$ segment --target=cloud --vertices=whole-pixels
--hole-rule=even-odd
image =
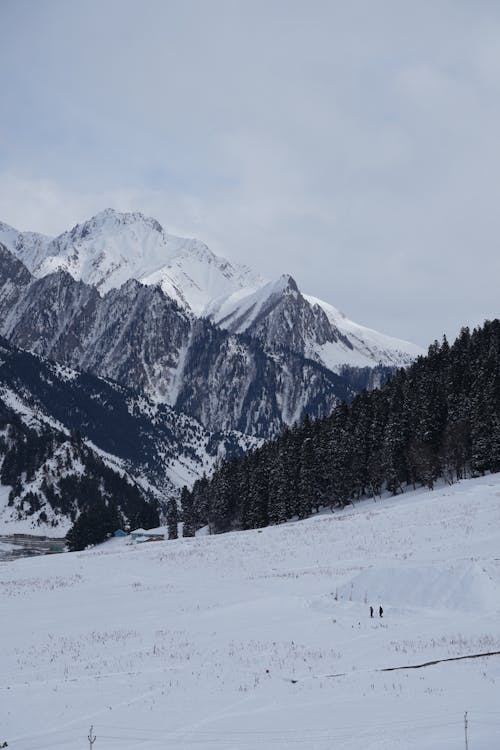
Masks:
[[[500,9],[490,2],[423,4],[380,3],[280,2],[161,2],[157,0],[90,0],[84,5],[59,1],[5,0],[0,11],[4,42],[0,50],[0,74],[4,115],[0,123],[0,219],[21,227],[55,234],[109,205],[121,210],[139,210],[156,217],[171,231],[202,238],[218,253],[249,263],[268,276],[290,271],[305,290],[321,296],[364,323],[424,344],[444,331],[453,336],[461,325],[497,315],[498,241],[500,230],[496,198],[500,159],[500,57],[496,42],[500,28]]]

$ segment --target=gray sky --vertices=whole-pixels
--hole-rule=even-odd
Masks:
[[[301,288],[338,306],[356,321],[422,344],[500,314],[500,3],[483,1],[357,1],[201,0],[0,0],[0,219],[19,228],[56,234],[106,207],[142,211],[158,218],[167,230],[205,240],[215,252],[249,264],[268,277],[291,272]]]

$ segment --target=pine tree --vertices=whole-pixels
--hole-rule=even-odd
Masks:
[[[177,503],[175,499],[170,499],[167,503],[167,509],[166,513],[168,533],[168,540],[178,539],[178,512]]]
[[[249,474],[248,493],[248,501],[243,522],[243,528],[258,528],[266,526],[269,522],[268,508],[269,475],[264,457],[256,453],[251,458],[251,469]]]
[[[230,530],[231,526],[231,486],[229,478],[229,474],[228,465],[222,465],[215,474],[210,484],[210,488],[209,523],[210,533],[220,533]]]
[[[283,447],[276,445],[273,454],[273,459],[270,464],[269,468],[268,491],[268,507],[269,523],[274,524],[280,524],[290,518],[290,498],[288,494],[289,488],[286,473]]]
[[[193,495],[188,490],[186,486],[183,486],[181,493],[181,503],[183,523],[183,537],[194,537],[196,530],[195,520],[193,510]]]

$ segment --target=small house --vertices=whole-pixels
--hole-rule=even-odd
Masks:
[[[115,531],[113,536],[116,538],[126,537],[127,535],[127,534],[124,530],[120,529],[119,529]]]
[[[149,531],[142,529],[138,529],[131,532],[131,541],[134,543],[139,543],[155,541],[165,541],[165,536],[162,532]]]

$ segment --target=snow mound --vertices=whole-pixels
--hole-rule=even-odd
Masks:
[[[500,588],[499,581],[495,579],[478,564],[473,562],[456,563],[451,567],[442,567],[438,564],[431,566],[402,565],[401,567],[369,568],[357,575],[348,583],[339,588],[339,596],[344,599],[376,605],[418,608],[429,608],[441,610],[484,611],[491,609],[491,602],[499,600]]]

